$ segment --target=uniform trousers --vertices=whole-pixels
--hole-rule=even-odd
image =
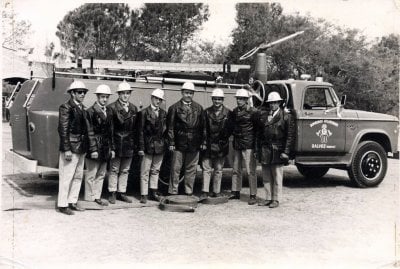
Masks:
[[[244,163],[248,177],[249,184],[250,188],[250,195],[257,195],[257,187],[256,164],[256,160],[253,153],[255,151],[252,149],[245,149],[243,150],[234,150],[233,172],[232,179],[232,191],[241,191],[242,187],[242,173],[243,168],[242,164]]]
[[[175,149],[172,156],[171,169],[169,189],[168,192],[171,194],[178,194],[179,181],[180,173],[182,166],[184,166],[184,174],[185,194],[192,194],[193,190],[199,157],[199,151],[193,152],[183,152]]]
[[[162,162],[163,158],[163,154],[149,154],[145,153],[145,155],[144,155],[141,163],[140,182],[141,195],[148,195],[149,182],[150,180],[150,188],[153,189],[158,189],[158,182],[160,169]]]
[[[85,175],[85,186],[84,199],[87,201],[93,201],[96,199],[100,199],[104,180],[107,170],[107,162],[86,158],[85,162],[86,164],[87,171]]]
[[[213,180],[213,188],[212,188],[214,193],[220,193],[221,189],[221,183],[223,170],[225,159],[225,157],[221,157],[213,158],[204,157],[202,161],[203,175],[203,184],[202,191],[205,192],[209,192],[211,176]]]
[[[131,157],[117,157],[111,160],[111,169],[108,182],[108,188],[109,192],[113,192],[117,191],[122,193],[126,193],[129,171],[132,159]]]
[[[65,152],[60,152],[59,161],[59,186],[58,201],[57,203],[58,207],[67,207],[69,203],[77,203],[81,186],[83,176],[84,162],[85,158],[85,154],[72,153],[72,157],[70,161],[65,160]]]
[[[279,201],[282,195],[282,191],[283,171],[283,165],[281,164],[273,164],[271,165],[262,165],[262,172],[263,182],[266,193],[266,200],[274,200]]]

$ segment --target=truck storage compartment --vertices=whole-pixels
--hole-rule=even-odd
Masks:
[[[31,158],[30,146],[29,141],[29,136],[27,114],[27,108],[23,106],[26,102],[29,94],[32,90],[35,85],[36,89],[41,83],[31,80],[24,83],[19,91],[16,96],[13,104],[10,109],[10,121],[12,136],[12,147],[15,152],[28,158]]]
[[[56,168],[58,167],[59,151],[59,138],[57,130],[58,122],[58,111],[29,111],[29,121],[28,125],[30,141],[30,145],[32,158],[38,161],[38,165]]]
[[[66,90],[73,80],[70,78],[58,78],[57,77],[54,90],[52,87],[52,79],[48,78],[43,81],[35,96],[30,106],[28,116],[29,139],[32,158],[38,160],[38,165],[56,168],[58,167],[59,146],[58,123],[59,106],[68,100],[69,96],[66,92]]]

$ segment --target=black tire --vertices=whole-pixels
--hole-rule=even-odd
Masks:
[[[302,165],[296,164],[298,170],[305,178],[310,179],[318,179],[322,177],[328,172],[329,168],[323,167],[304,166]]]
[[[386,153],[383,147],[379,144],[373,141],[362,141],[357,147],[350,168],[348,169],[348,173],[351,181],[358,187],[362,188],[378,186],[383,180],[386,174],[387,170],[387,158]]]

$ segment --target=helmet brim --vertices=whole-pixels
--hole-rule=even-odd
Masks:
[[[79,90],[85,90],[86,92],[90,91],[86,88],[74,88],[72,89],[68,89],[67,92],[69,92]]]
[[[153,97],[163,100],[165,100],[165,99],[158,96],[152,95],[150,96]]]
[[[264,102],[268,103],[277,102],[281,102],[285,100],[281,99],[279,100],[274,100],[268,101],[268,100]]]

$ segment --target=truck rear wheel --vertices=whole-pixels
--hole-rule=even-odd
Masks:
[[[353,160],[349,169],[348,168],[348,173],[351,180],[355,185],[362,188],[369,187],[374,187],[380,184],[383,180],[386,174],[387,168],[387,160],[386,153],[383,147],[379,144],[373,141],[362,141],[357,147]]]
[[[317,179],[322,177],[328,172],[329,168],[323,167],[304,166],[299,164],[296,165],[299,172],[306,178],[313,179]]]

